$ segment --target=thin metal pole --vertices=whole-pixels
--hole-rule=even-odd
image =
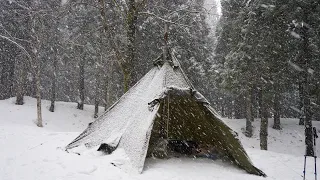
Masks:
[[[306,168],[306,160],[307,156],[305,155],[304,161],[304,165],[303,176],[303,180],[305,180]]]
[[[317,160],[317,156],[314,157],[315,163],[315,173],[314,171],[315,176],[315,180],[317,180],[317,164],[316,166]]]

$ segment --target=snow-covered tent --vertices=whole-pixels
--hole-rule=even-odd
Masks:
[[[190,140],[201,143],[209,144],[214,146],[220,154],[227,156],[231,161],[249,173],[264,176],[266,175],[253,165],[237,137],[237,134],[222,121],[206,99],[200,93],[195,90],[193,86],[185,75],[179,63],[172,53],[169,61],[158,60],[154,62],[155,66],[138,82],[111,107],[65,148],[70,149],[80,146],[84,146],[88,148],[99,148],[102,144],[117,149],[123,149],[129,160],[131,167],[141,173],[143,170],[146,157],[153,151],[160,139],[171,139]]]

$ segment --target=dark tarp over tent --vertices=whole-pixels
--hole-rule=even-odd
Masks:
[[[80,146],[84,146],[88,148],[97,148],[106,145],[113,150],[119,148],[123,149],[129,160],[130,167],[141,173],[143,170],[145,158],[154,152],[161,139],[171,139],[190,140],[202,144],[212,145],[221,154],[227,157],[231,161],[249,173],[264,176],[266,175],[253,165],[237,137],[237,134],[222,121],[206,99],[198,92],[194,88],[184,73],[172,52],[169,60],[164,62],[159,60],[154,63],[155,67],[152,69],[111,107],[65,148],[68,150]]]

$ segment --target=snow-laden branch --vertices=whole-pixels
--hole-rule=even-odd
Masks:
[[[0,22],[0,26],[5,33],[9,35],[11,39],[13,39],[26,42],[29,43],[31,42],[29,41],[28,40],[15,37],[12,36],[8,30],[6,30],[6,29]]]
[[[5,39],[14,44],[20,49],[24,52],[25,56],[26,54],[27,56],[31,61],[32,59],[32,57],[31,56],[25,48],[21,45],[15,41],[8,37],[4,36],[0,34],[0,38],[1,38]]]

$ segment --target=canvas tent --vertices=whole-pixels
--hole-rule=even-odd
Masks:
[[[264,176],[266,175],[253,165],[237,137],[237,134],[222,121],[206,99],[198,92],[194,88],[184,73],[174,54],[170,54],[169,60],[165,61],[161,60],[156,61],[154,67],[138,82],[111,107],[65,148],[68,150],[80,146],[84,146],[88,148],[97,148],[103,144],[116,149],[123,149],[129,160],[131,167],[141,173],[143,169],[146,157],[152,153],[160,139],[172,139],[191,140],[196,142],[214,145],[218,152],[228,157],[234,163],[249,173]]]

